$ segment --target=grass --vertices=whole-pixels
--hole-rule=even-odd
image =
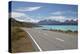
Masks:
[[[11,26],[11,47],[12,53],[21,52],[28,52],[35,51],[34,47],[33,49],[32,43],[29,37],[28,38],[28,34],[24,31],[18,27],[14,26],[15,27]]]

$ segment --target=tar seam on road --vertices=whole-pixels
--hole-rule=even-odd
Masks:
[[[27,30],[27,32],[30,36],[36,45],[38,47],[39,51],[43,51],[42,50],[35,40],[29,32]]]
[[[65,41],[63,39],[57,38],[56,39],[60,41]]]

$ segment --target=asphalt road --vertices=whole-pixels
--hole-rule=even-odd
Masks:
[[[38,47],[40,51],[44,51],[57,50],[61,50],[72,49],[76,49],[78,44],[77,40],[78,42],[78,36],[76,34],[72,35],[58,32],[54,32],[45,30],[35,29],[27,28],[23,28],[27,33],[28,31],[28,33],[32,39],[35,43],[37,47]]]

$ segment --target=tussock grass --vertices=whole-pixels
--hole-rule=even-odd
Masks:
[[[28,34],[23,30],[18,27],[11,27],[11,47],[12,53],[21,52],[28,52],[35,51],[35,50],[32,45],[32,43],[29,37],[28,38]]]
[[[24,31],[17,27],[11,27],[11,40],[13,41],[18,40],[23,37],[24,37],[26,33]]]

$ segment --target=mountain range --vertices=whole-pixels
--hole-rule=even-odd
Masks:
[[[51,19],[47,20],[43,20],[38,22],[38,24],[43,25],[78,25],[78,20],[73,21],[75,20],[65,20],[64,22],[53,20],[49,20]]]
[[[33,27],[41,25],[78,25],[78,20],[66,20],[63,22],[54,20],[48,19],[42,20],[37,23],[27,22],[22,22],[17,20],[13,18],[9,18],[9,22],[11,23],[11,26],[22,26],[29,27]]]

